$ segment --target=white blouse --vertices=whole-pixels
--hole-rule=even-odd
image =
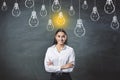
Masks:
[[[46,53],[44,62],[45,70],[48,72],[72,72],[74,67],[66,69],[62,69],[62,71],[60,68],[61,66],[66,64],[72,62],[73,65],[75,65],[75,54],[73,48],[72,48],[67,45],[65,45],[63,49],[59,52],[58,52],[56,47],[55,46],[54,44],[53,46],[52,46],[48,48]],[[49,65],[48,67],[47,62],[49,62],[49,60],[53,62],[53,65]]]

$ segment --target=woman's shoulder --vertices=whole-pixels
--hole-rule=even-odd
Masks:
[[[48,49],[51,49],[55,48],[55,45],[51,45],[53,46],[48,47]]]
[[[74,50],[73,49],[71,46],[65,45],[67,48],[68,49]]]

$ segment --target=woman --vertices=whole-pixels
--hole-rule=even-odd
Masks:
[[[50,80],[72,80],[70,74],[70,72],[72,72],[75,65],[75,56],[73,48],[67,45],[67,37],[68,37],[66,32],[62,29],[58,29],[55,34],[54,40],[54,44],[50,47],[48,48],[46,53],[44,62],[45,68],[46,71],[51,73],[51,75]]]

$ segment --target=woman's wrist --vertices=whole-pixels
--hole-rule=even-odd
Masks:
[[[64,69],[64,64],[62,67],[61,65],[61,70]]]
[[[69,68],[68,65],[63,65],[62,67],[61,65],[61,70],[64,69],[65,69]]]
[[[73,66],[74,65],[69,63],[65,65],[63,65],[61,66],[61,70],[64,69],[72,68]]]

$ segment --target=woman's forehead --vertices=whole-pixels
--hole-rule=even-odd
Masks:
[[[59,32],[55,35],[65,35],[65,33],[63,32]]]

